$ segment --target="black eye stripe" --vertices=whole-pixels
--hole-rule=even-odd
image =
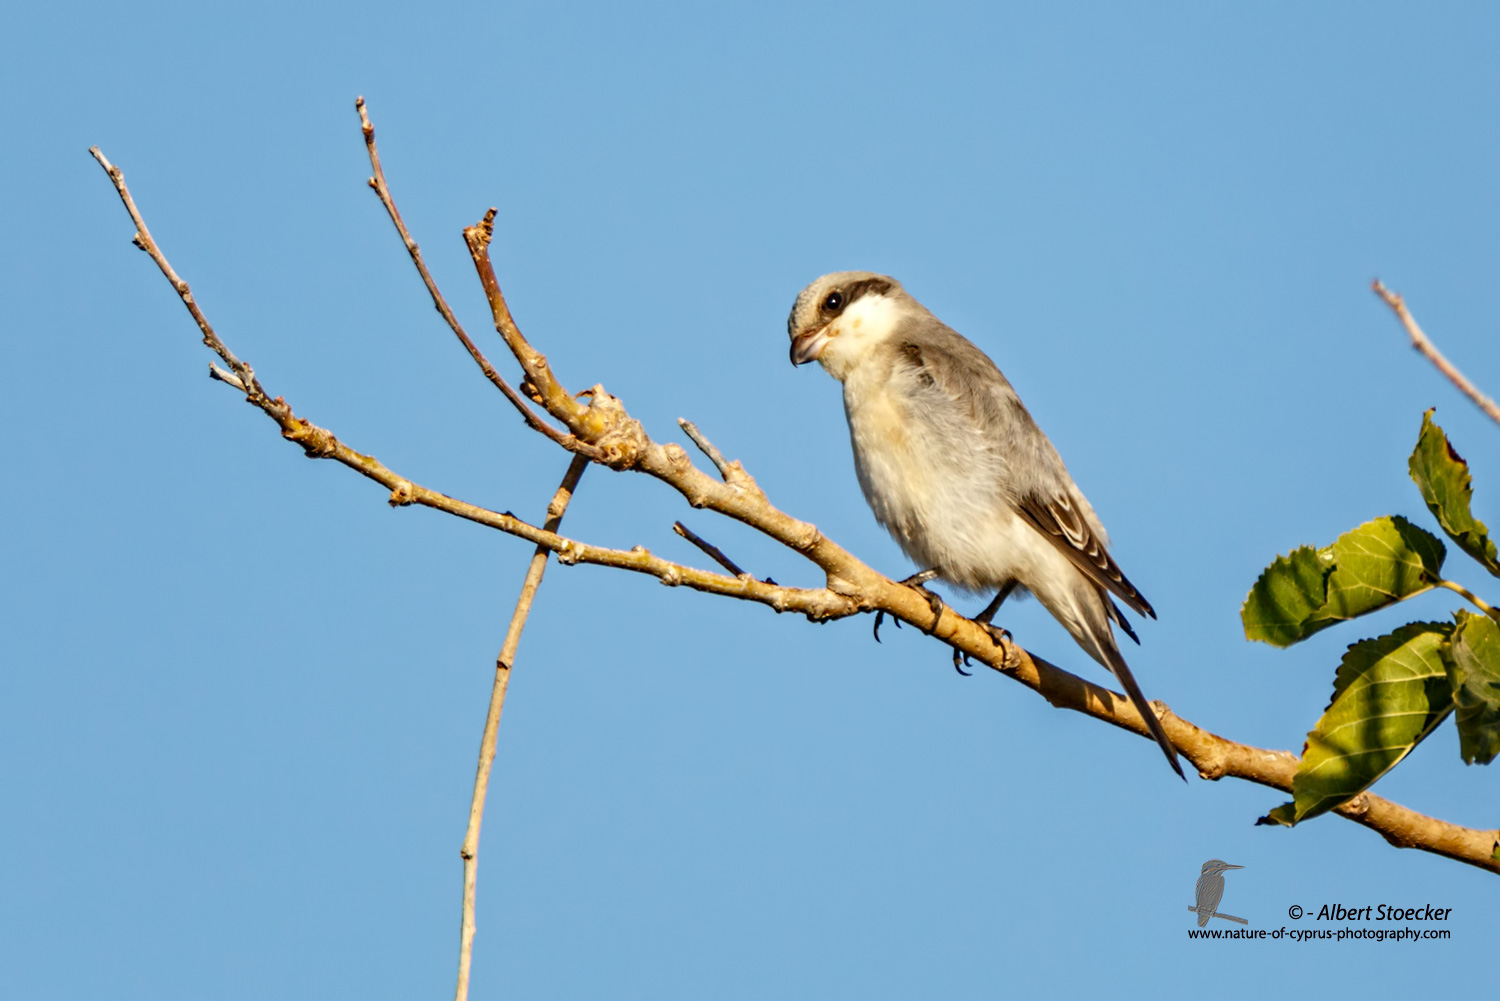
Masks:
[[[867,294],[886,295],[896,286],[893,281],[882,276],[872,276],[860,279],[840,288],[829,289],[820,300],[813,300],[818,304],[814,308],[815,315],[821,317],[818,323],[826,323],[845,312],[853,304]],[[812,319],[806,316],[808,309],[807,298],[811,290],[810,286],[799,296],[788,317],[787,326],[789,336],[796,337],[799,331],[799,314],[805,318],[800,321],[804,326]]]
[[[825,298],[821,308],[824,313],[831,316],[838,314],[867,294],[876,295],[883,295],[889,292],[894,285],[890,280],[879,277],[872,277],[855,282],[843,289],[832,290]],[[836,306],[831,304],[836,295],[840,301]]]

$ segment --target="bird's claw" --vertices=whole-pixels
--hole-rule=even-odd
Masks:
[[[990,637],[993,643],[998,646],[1004,646],[1012,640],[1012,636],[1008,629],[991,624],[987,622],[979,622],[978,624],[983,628]]]
[[[877,610],[874,625],[874,638],[877,643],[881,642],[879,634],[879,630],[886,614],[883,610]],[[892,621],[897,628],[901,628],[901,623],[900,619],[893,616]]]
[[[1008,630],[990,623],[976,620],[976,624],[985,630],[995,645],[1004,647],[1011,639],[1011,635]],[[953,652],[953,663],[956,670],[966,676],[971,676],[972,672],[964,671],[963,666],[971,663],[970,656],[955,646]]]

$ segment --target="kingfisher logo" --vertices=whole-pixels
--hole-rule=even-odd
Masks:
[[[1293,925],[1249,927],[1247,919],[1220,911],[1226,887],[1225,872],[1245,868],[1216,859],[1203,862],[1195,887],[1195,903],[1187,908],[1195,917],[1196,927],[1187,928],[1188,940],[1266,940],[1302,943],[1319,940],[1335,942],[1356,941],[1392,942],[1438,940],[1451,940],[1454,933],[1447,927],[1422,927],[1428,923],[1446,923],[1455,909],[1424,901],[1406,901],[1404,906],[1395,903],[1350,905],[1336,904],[1310,905],[1292,904],[1285,910]],[[1347,922],[1366,921],[1375,926],[1353,926]],[[1230,924],[1213,924],[1214,919]]]
[[[1244,925],[1249,925],[1246,919],[1217,911],[1226,889],[1223,871],[1244,868],[1215,859],[1210,859],[1203,864],[1195,889],[1195,904],[1187,909],[1196,915],[1198,927],[1203,928],[1209,924],[1210,919],[1216,918]]]

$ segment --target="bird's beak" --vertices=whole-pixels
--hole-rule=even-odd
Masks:
[[[793,338],[790,346],[789,357],[794,367],[818,359],[830,338],[827,325],[820,328],[799,334]]]
[[[1241,866],[1228,864],[1223,864],[1223,868],[1227,870],[1230,869],[1241,869],[1245,867]]]

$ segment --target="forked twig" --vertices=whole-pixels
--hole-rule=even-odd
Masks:
[[[356,99],[356,108],[361,121],[362,131],[373,173],[367,182],[377,195],[396,228],[437,310],[485,376],[512,404],[530,427],[566,449],[598,460],[603,456],[598,449],[570,435],[557,431],[538,417],[524,399],[499,373],[468,335],[447,303],[425,263],[418,244],[411,235],[394,201],[385,178],[376,143],[374,127],[368,115],[363,97]]]

